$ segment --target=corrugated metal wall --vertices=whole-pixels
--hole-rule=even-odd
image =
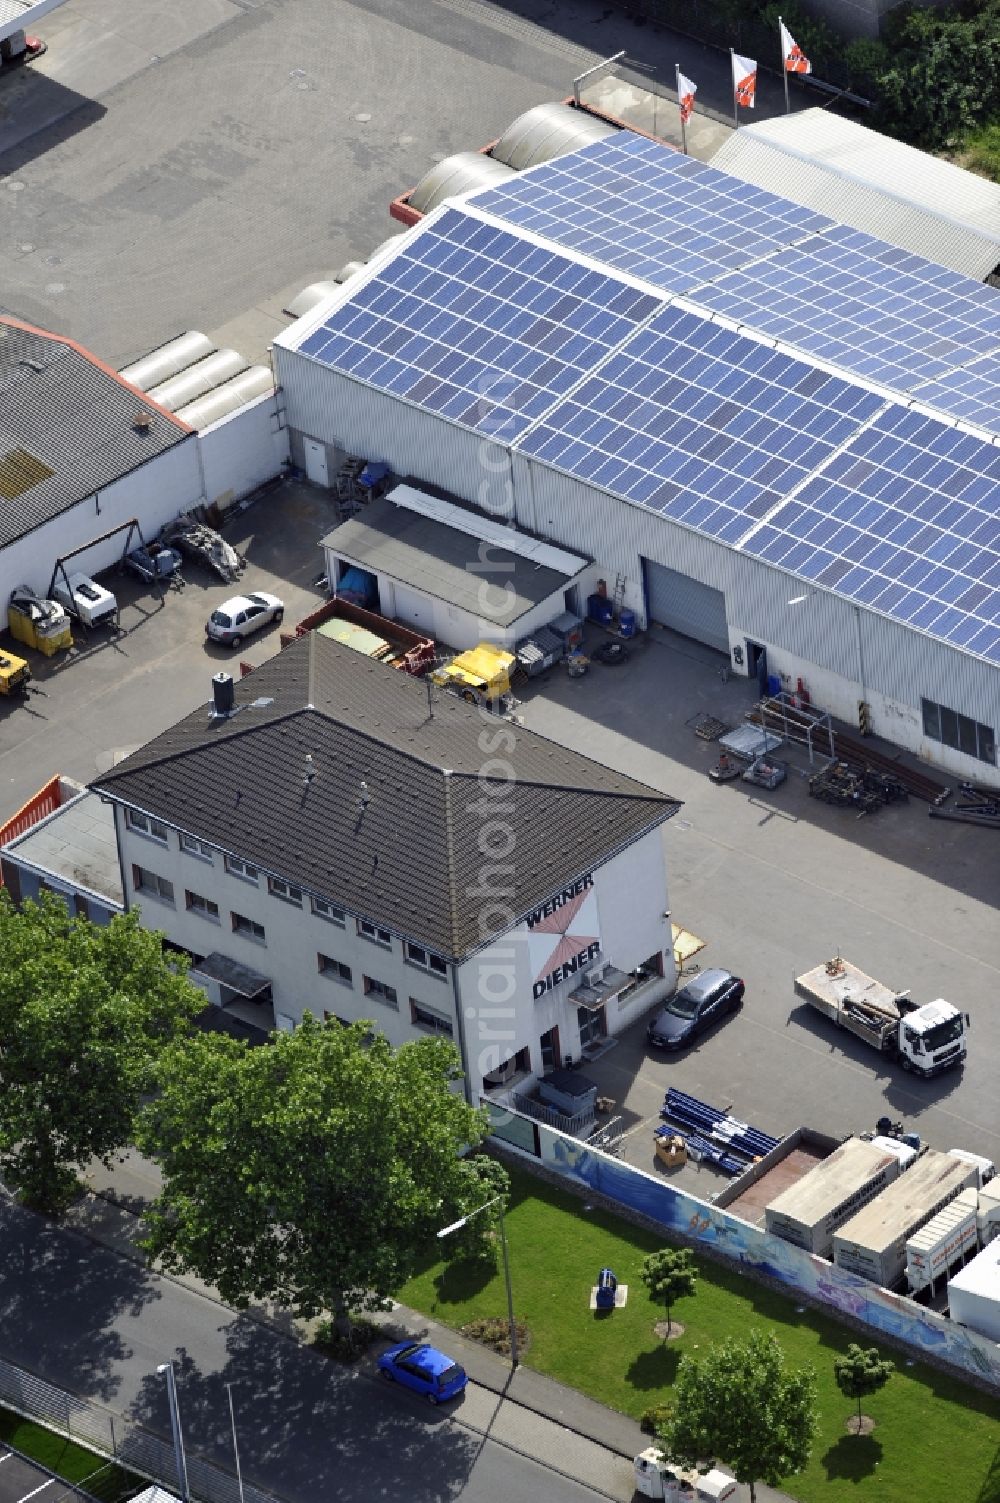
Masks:
[[[285,392],[289,424],[302,433],[360,456],[389,463],[396,474],[437,485],[503,518],[512,515],[509,455],[503,443],[466,430],[275,344],[273,351],[278,379]]]

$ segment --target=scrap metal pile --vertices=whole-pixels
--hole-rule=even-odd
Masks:
[[[854,808],[859,815],[871,814],[888,803],[908,800],[908,790],[897,776],[875,770],[870,767],[859,769],[851,767],[846,761],[835,760],[821,771],[809,777],[809,795],[834,806]]]
[[[1000,829],[1000,794],[996,791],[984,791],[967,782],[959,784],[959,794],[955,803],[947,809],[932,808],[928,811],[930,817]]]

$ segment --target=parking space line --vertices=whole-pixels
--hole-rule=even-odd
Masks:
[[[28,1500],[36,1496],[49,1487],[53,1485],[55,1479],[49,1478],[39,1486],[21,1497],[17,1503],[28,1503]]]

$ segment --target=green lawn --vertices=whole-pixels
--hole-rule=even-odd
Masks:
[[[128,1498],[147,1485],[144,1479],[130,1473],[44,1427],[31,1422],[8,1410],[0,1409],[0,1439],[54,1473],[66,1482],[79,1484],[106,1503],[116,1503],[120,1499]]]
[[[643,1256],[663,1244],[661,1240],[601,1211],[584,1212],[582,1202],[516,1169],[507,1223],[515,1306],[532,1333],[524,1363],[635,1417],[668,1391],[680,1357],[757,1326],[776,1333],[792,1365],[812,1365],[817,1371],[820,1421],[810,1466],[787,1485],[805,1503],[839,1503],[847,1499],[894,1503],[1000,1503],[1000,1407],[979,1392],[920,1364],[907,1368],[902,1353],[884,1350],[898,1368],[886,1389],[865,1403],[877,1426],[873,1436],[858,1438],[846,1434],[845,1422],[853,1408],[834,1385],[833,1360],[857,1335],[811,1311],[797,1315],[795,1305],[733,1270],[699,1259],[699,1291],[672,1311],[686,1327],[684,1336],[665,1345],[653,1334],[652,1325],[663,1313],[651,1306],[639,1276]],[[457,1328],[477,1315],[506,1315],[502,1273],[492,1277],[435,1263],[400,1290],[401,1301]],[[588,1308],[588,1291],[605,1263],[629,1289],[627,1308],[598,1318]]]

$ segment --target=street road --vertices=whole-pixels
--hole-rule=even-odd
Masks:
[[[593,1503],[602,1498],[631,1499],[631,1466],[627,1461],[475,1385],[444,1413],[360,1370],[334,1364],[291,1339],[79,1236],[59,1229],[5,1200],[0,1201],[0,1355],[169,1437],[164,1380],[155,1374],[158,1363],[174,1360],[186,1446],[232,1471],[232,1455],[225,1383],[233,1383],[241,1461],[245,1479],[294,1503],[375,1498],[404,1499],[409,1503],[538,1503]],[[515,1446],[552,1460],[552,1467],[531,1459]]]

